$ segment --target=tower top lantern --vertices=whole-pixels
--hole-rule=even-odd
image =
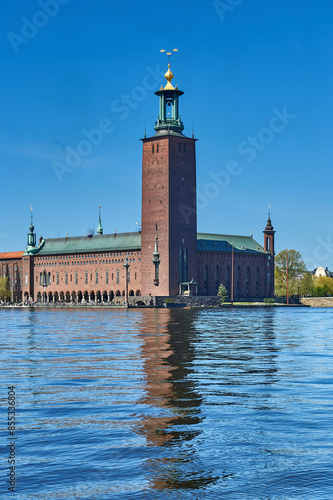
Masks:
[[[176,134],[183,135],[182,132],[184,128],[179,111],[179,97],[184,93],[171,83],[174,76],[171,70],[171,56],[179,50],[174,48],[172,52],[167,52],[163,49],[159,52],[164,53],[168,56],[168,69],[164,76],[168,82],[163,88],[163,84],[158,92],[154,93],[159,96],[160,101],[159,106],[159,112],[158,119],[154,127],[156,131],[157,135]]]

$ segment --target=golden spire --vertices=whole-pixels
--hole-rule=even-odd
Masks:
[[[166,53],[166,54],[168,57],[169,62],[168,63],[168,70],[165,74],[164,76],[168,82],[164,88],[164,90],[175,90],[175,89],[171,83],[171,81],[174,77],[174,76],[170,68],[170,60],[172,53],[178,51],[178,49],[173,49],[173,52],[171,52]],[[163,48],[160,52],[165,53],[165,51]]]

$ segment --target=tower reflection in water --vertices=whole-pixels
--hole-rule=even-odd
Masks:
[[[146,473],[150,480],[152,489],[178,489],[191,488],[198,489],[216,481],[218,477],[213,477],[213,471],[209,471],[197,451],[197,446],[202,430],[203,417],[201,413],[202,398],[197,391],[192,365],[194,358],[194,348],[191,341],[196,313],[192,311],[158,309],[151,312],[154,317],[146,316],[141,331],[143,370],[146,376],[145,395],[139,403],[148,406],[147,417],[141,420],[135,431],[145,436],[147,445],[155,450],[145,462]]]

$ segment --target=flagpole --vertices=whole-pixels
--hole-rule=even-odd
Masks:
[[[289,305],[289,279],[288,258],[288,249],[287,247],[286,256],[286,276],[287,294],[287,305]]]
[[[231,305],[233,305],[233,297],[234,279],[234,248],[232,243],[232,263],[231,280]]]

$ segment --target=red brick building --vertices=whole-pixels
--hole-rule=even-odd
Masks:
[[[264,232],[264,246],[259,245],[252,237],[197,233],[196,184],[196,139],[186,137],[183,133],[184,128],[179,111],[179,99],[184,93],[171,84],[173,77],[169,64],[165,77],[168,83],[155,93],[159,98],[159,113],[154,136],[143,139],[142,175],[142,228],[141,232],[104,235],[100,217],[96,235],[39,240],[37,244],[32,220],[29,230],[25,253],[0,254],[1,274],[10,277],[12,296],[13,300],[56,302],[61,301],[72,302],[123,302],[127,296],[174,296],[178,294],[216,295],[219,286],[222,282],[234,299],[272,297],[274,293],[274,231],[269,217]]]

